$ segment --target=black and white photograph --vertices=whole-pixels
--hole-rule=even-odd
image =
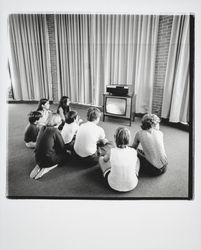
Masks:
[[[8,63],[8,71],[10,83],[7,96],[8,115],[7,174],[7,198],[109,199],[193,199],[193,120],[194,70],[194,28],[195,16],[189,13],[151,14],[119,13],[94,13],[48,12],[46,13],[10,13],[7,22],[9,48]]]
[[[201,89],[200,85],[201,73],[201,6],[199,0],[139,0],[42,0],[0,0],[0,154],[0,250],[178,250],[201,250],[201,166],[201,134],[200,125]]]

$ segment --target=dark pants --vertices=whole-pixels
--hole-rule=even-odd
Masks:
[[[168,164],[165,164],[161,169],[157,168],[150,163],[145,157],[144,152],[142,150],[138,149],[137,151],[137,155],[140,161],[140,168],[139,175],[140,175],[157,176],[162,174],[165,173]]]
[[[59,153],[61,154],[55,154],[50,156],[52,157],[45,157],[37,156],[36,154],[35,158],[36,162],[39,166],[41,168],[48,168],[53,166],[57,164],[61,164],[68,160],[68,155],[64,153],[63,154]]]
[[[80,162],[85,166],[87,167],[91,167],[99,163],[99,158],[100,156],[104,156],[109,149],[115,146],[112,144],[114,143],[108,142],[104,144],[100,140],[97,144],[97,152],[92,155],[85,157],[83,157],[79,156],[73,149],[73,155],[76,160]]]
[[[91,167],[97,164],[98,162],[99,157],[97,153],[97,152],[94,154],[86,157],[82,157],[75,153],[77,152],[73,151],[73,156],[76,161],[82,164],[86,167]]]
[[[70,142],[66,144],[65,145],[65,149],[68,150],[73,151],[74,150],[75,136],[74,137],[71,142]]]
[[[103,145],[102,141],[100,141],[97,143],[97,147],[98,155],[100,156],[104,156],[110,149],[111,151],[111,148],[115,147],[114,143],[112,142],[108,142],[104,144]]]
[[[65,124],[65,121],[62,120],[62,122],[59,126],[58,128],[61,132]]]

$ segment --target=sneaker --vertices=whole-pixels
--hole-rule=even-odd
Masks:
[[[48,168],[41,168],[41,169],[35,177],[34,179],[36,179],[36,180],[40,178],[51,170],[57,167],[59,165],[57,164],[53,166]]]
[[[31,179],[35,178],[35,176],[39,173],[41,169],[40,169],[39,165],[36,165],[34,169],[32,170],[30,174],[30,178],[33,178]]]

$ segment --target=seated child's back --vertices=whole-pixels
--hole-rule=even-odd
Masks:
[[[65,152],[64,142],[59,130],[58,131],[58,127],[61,123],[61,118],[59,114],[56,114],[52,113],[49,117],[48,119],[47,126],[42,126],[39,133],[37,140],[35,151],[35,156],[36,164],[35,168],[31,171],[30,176],[30,178],[37,179],[41,178],[44,174],[48,173],[48,172],[56,167],[65,161],[67,156]]]
[[[127,191],[131,190],[136,187],[138,181],[136,167],[138,159],[136,150],[127,146],[125,148],[121,148],[115,147],[116,148],[111,148],[111,154],[110,158],[111,166],[111,171],[108,177],[108,181],[110,186],[114,189],[121,191]]]
[[[142,119],[142,123],[141,127],[142,129],[137,132],[134,139],[133,146],[136,150],[138,148],[139,144],[141,144],[143,151],[139,149],[138,150],[138,157],[140,158],[141,164],[141,170],[150,174],[157,175],[165,172],[168,163],[163,140],[163,134],[159,129],[159,125],[160,121],[159,117],[154,114],[145,114]]]
[[[65,144],[67,144],[71,142],[74,138],[74,137],[77,132],[79,128],[79,120],[78,113],[75,111],[69,111],[69,112],[67,116],[66,123],[64,125],[62,131],[61,129],[61,134],[63,138]]]
[[[74,146],[74,149],[77,155],[81,157],[87,157],[92,155],[96,153],[97,151],[97,144],[99,140],[101,140],[105,139],[105,133],[103,129],[97,125],[100,119],[100,111],[96,108],[89,108],[87,113],[87,117],[88,121],[80,126],[80,127],[77,133]]]
[[[161,168],[167,162],[167,158],[164,147],[163,140],[163,135],[161,131],[153,129],[154,130],[142,130],[137,132],[136,135],[135,140],[139,141],[141,144],[145,155],[147,160],[154,166],[158,168]]]
[[[68,96],[62,96],[59,102],[59,104],[57,109],[57,113],[60,114],[62,121],[65,122],[67,118],[68,114],[70,110],[70,108],[69,104],[70,104]]]
[[[115,137],[116,146],[106,153],[106,155],[100,158],[99,162],[105,178],[106,178],[109,185],[112,189],[123,192],[133,190],[137,185],[138,181],[139,161],[136,150],[128,146],[130,139],[130,131],[126,128],[121,127],[116,130]]]
[[[41,128],[43,126],[47,125],[48,120],[49,116],[51,113],[52,112],[48,109],[50,108],[49,100],[45,98],[41,98],[43,99],[39,99],[41,100],[39,101],[37,111],[39,111],[42,115],[42,116],[39,121],[38,124],[39,128]]]
[[[41,166],[42,167],[50,167],[55,164],[59,162],[60,158],[62,159],[65,152],[64,143],[63,139],[58,129],[58,125],[61,120],[59,114],[53,114],[49,116],[49,120],[47,126],[43,126],[40,130],[37,140],[35,151],[35,157],[37,164]]]
[[[37,125],[37,124],[39,120],[42,116],[42,114],[41,113],[37,111],[34,111],[29,114],[29,124],[26,126],[25,131],[24,137],[25,145],[30,148],[34,148],[36,144],[36,140],[38,135],[39,129]]]

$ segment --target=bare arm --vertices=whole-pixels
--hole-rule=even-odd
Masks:
[[[62,120],[65,121],[65,118],[64,113],[62,108],[60,107],[58,110],[58,111],[60,115]]]
[[[135,136],[134,141],[132,145],[133,148],[136,149],[138,148],[140,142],[139,139],[138,131]]]

